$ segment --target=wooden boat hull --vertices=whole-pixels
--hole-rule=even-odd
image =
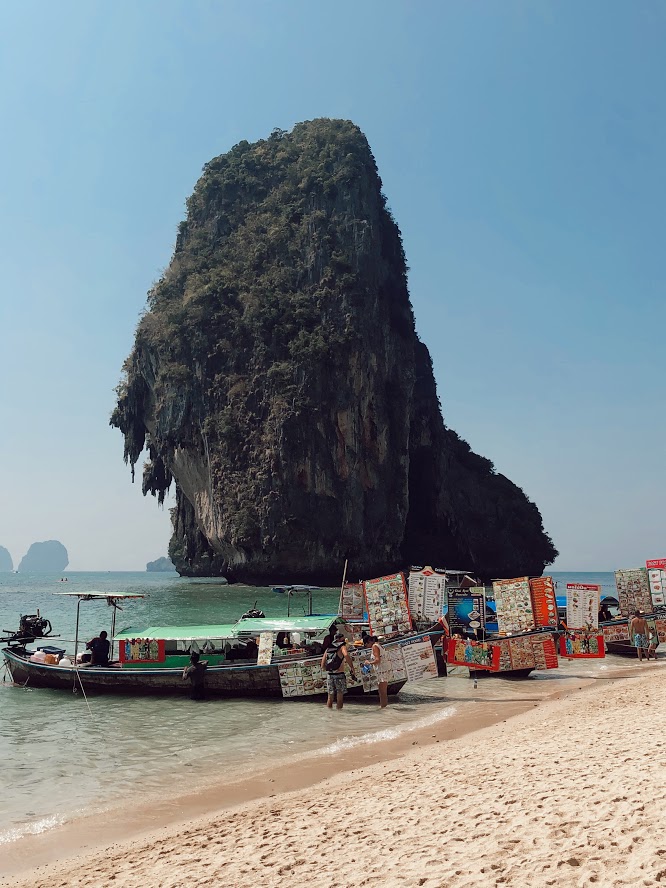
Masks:
[[[118,666],[106,667],[83,666],[77,669],[33,662],[15,651],[5,647],[2,651],[14,683],[30,687],[63,690],[76,693],[103,694],[189,696],[190,684],[182,679],[182,668],[129,669]],[[209,667],[206,672],[206,695],[211,697],[264,698],[283,698],[278,668],[275,664],[264,666],[225,666]],[[389,695],[396,695],[406,682],[400,681],[389,684]],[[352,696],[364,696],[363,687],[349,687],[348,694]],[[288,699],[324,698],[327,692],[323,689],[321,693]]]
[[[534,669],[532,668],[520,669],[506,670],[497,672],[489,670],[475,669],[469,669],[470,676],[474,678],[488,678],[490,677],[512,679],[524,679],[528,677]]]
[[[637,657],[637,649],[633,643],[634,642],[626,641],[605,642],[606,652],[612,654],[628,657]]]

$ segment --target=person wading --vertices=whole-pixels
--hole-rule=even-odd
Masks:
[[[190,698],[194,700],[202,700],[205,696],[205,677],[207,665],[207,661],[200,661],[200,654],[194,651],[190,657],[190,665],[185,667],[182,677],[184,681],[189,679],[191,686]]]
[[[385,708],[388,703],[388,684],[392,675],[391,667],[388,658],[384,649],[375,636],[367,636],[364,639],[366,646],[372,645],[371,652],[371,658],[367,661],[374,669],[377,677],[380,707]]]
[[[344,670],[345,662],[349,665],[352,677],[356,678],[354,666],[346,647],[344,634],[336,633],[333,642],[324,653],[321,660],[321,668],[327,672],[327,707],[332,709],[334,698],[336,699],[336,708],[340,711],[343,707],[344,695],[347,690],[346,676]]]

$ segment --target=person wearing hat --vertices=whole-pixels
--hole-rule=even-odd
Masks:
[[[347,690],[346,675],[344,669],[346,662],[349,666],[352,678],[356,679],[354,665],[347,651],[345,636],[337,631],[331,644],[322,655],[321,668],[327,672],[327,708],[332,709],[334,698],[336,702],[336,708],[340,711],[343,707],[344,695]]]

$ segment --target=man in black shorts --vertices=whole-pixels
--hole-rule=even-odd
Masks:
[[[347,689],[346,677],[344,669],[345,663],[349,665],[352,677],[356,678],[353,663],[348,653],[345,642],[345,636],[341,633],[336,633],[333,642],[324,653],[321,660],[321,668],[327,672],[327,707],[332,709],[334,698],[336,699],[336,708],[340,711],[343,707],[344,695]]]

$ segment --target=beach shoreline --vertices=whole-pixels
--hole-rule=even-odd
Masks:
[[[208,790],[177,796],[143,813],[124,812],[123,818],[88,818],[71,822],[45,836],[29,837],[21,841],[21,851],[4,845],[1,886],[105,884],[99,872],[107,872],[111,860],[136,858],[137,848],[142,848],[141,859],[156,843],[168,845],[176,855],[183,833],[210,832],[222,823],[225,829],[247,817],[249,812],[266,815],[266,810],[300,811],[295,799],[326,798],[340,782],[353,784],[379,768],[398,772],[415,757],[424,756],[429,763],[451,763],[488,737],[491,751],[499,731],[507,731],[506,724],[517,728],[536,714],[547,722],[552,719],[552,708],[572,708],[578,695],[587,694],[594,703],[627,684],[622,679],[632,677],[631,683],[650,681],[651,674],[664,665],[659,662],[648,667],[632,664],[596,678],[573,678],[550,689],[539,699],[506,700],[491,705],[470,705],[465,712],[430,725],[404,731],[395,739],[351,747],[325,757],[304,760],[298,768],[265,770],[235,783],[214,782]],[[136,885],[167,885],[161,874],[136,874]],[[433,777],[428,766],[427,787],[439,780],[443,788],[447,783],[445,769],[439,768],[440,777]],[[416,792],[424,777],[415,762],[412,786]],[[132,876],[124,872],[122,885],[133,885]],[[188,883],[196,885],[195,876],[187,872]],[[113,871],[106,873],[111,885],[115,880]],[[481,771],[488,770],[487,765],[479,765]]]

